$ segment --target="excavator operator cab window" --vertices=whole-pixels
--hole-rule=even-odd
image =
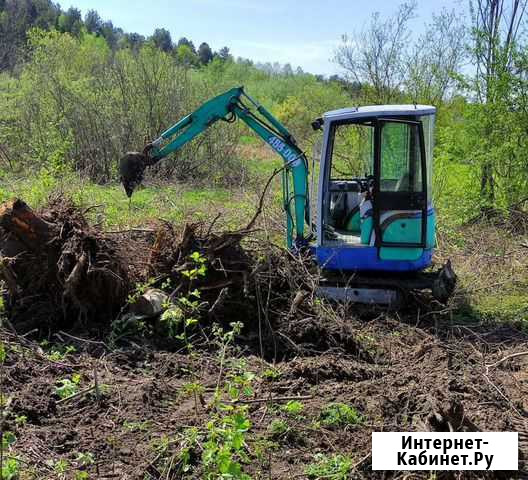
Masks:
[[[422,192],[421,157],[418,126],[416,124],[396,123],[383,123],[381,131],[380,191],[391,192]]]
[[[360,242],[361,229],[360,206],[368,186],[368,180],[373,172],[374,144],[374,124],[370,121],[362,122],[334,124],[330,135],[330,165],[328,191],[329,198],[327,204],[328,208],[326,212],[325,233],[326,240],[335,240],[353,244]]]

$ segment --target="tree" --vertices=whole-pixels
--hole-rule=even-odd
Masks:
[[[183,44],[176,48],[176,59],[178,63],[184,66],[189,67],[193,66],[198,64],[198,58],[197,56],[188,45]]]
[[[84,23],[86,28],[89,33],[101,34],[103,23],[97,11],[93,10],[89,10],[85,16]]]
[[[71,6],[67,11],[59,16],[58,21],[58,27],[61,32],[65,32],[70,33],[73,35],[79,35],[83,24],[80,10]]]
[[[290,63],[286,63],[283,67],[282,70],[282,74],[285,76],[293,76],[294,74],[292,67]]]
[[[228,47],[224,46],[219,51],[217,55],[219,59],[225,62],[226,61],[232,61],[232,56]]]
[[[447,95],[454,92],[457,81],[463,62],[466,57],[467,29],[458,12],[443,10],[440,14],[432,16],[432,22],[426,26],[426,30],[417,40],[411,49],[406,61],[405,91],[410,94],[414,103],[421,102],[436,105],[445,100]]]
[[[0,70],[13,68],[17,62],[19,54],[23,52],[24,47],[26,43],[26,34],[29,29],[33,27],[38,27],[44,29],[50,29],[55,27],[60,11],[58,7],[50,0],[27,0],[23,1],[15,0],[2,0],[0,3]]]
[[[199,45],[198,54],[199,59],[202,64],[206,65],[212,61],[213,57],[213,53],[209,45],[205,42]]]
[[[155,46],[161,50],[166,52],[170,52],[173,48],[173,46],[170,32],[163,28],[157,28],[154,32],[150,39],[154,42]]]
[[[369,84],[372,88],[372,92],[370,100],[376,103],[390,103],[400,96],[400,89],[403,85],[405,77],[405,56],[406,48],[410,35],[408,24],[413,17],[417,5],[415,0],[401,4],[395,14],[383,21],[378,13],[373,14],[370,24],[362,33],[351,38],[346,35],[342,36],[342,45],[338,47],[335,53],[335,60],[342,68],[348,72],[349,77],[357,82]]]
[[[189,40],[185,37],[183,37],[178,40],[177,47],[184,46],[186,46],[190,48],[193,54],[197,55],[195,54],[197,53],[194,45],[192,41]]]
[[[138,51],[144,43],[145,42],[145,38],[141,35],[137,33],[127,33],[129,34],[125,34],[126,45],[132,49],[134,51]]]
[[[112,21],[107,21],[102,24],[101,29],[101,34],[105,39],[112,50],[116,49],[120,38],[123,37],[123,30],[114,28]]]
[[[514,61],[517,50],[517,41],[521,24],[526,10],[527,0],[512,0],[508,9],[504,0],[470,0],[470,9],[472,20],[472,55],[476,70],[473,86],[478,100],[486,106],[482,120],[482,138],[485,143],[492,138],[493,131],[497,129],[496,118],[490,113],[506,100],[510,93],[504,91],[504,78],[513,73]],[[481,195],[489,205],[493,205],[495,201],[495,183],[493,162],[487,155],[481,165]]]

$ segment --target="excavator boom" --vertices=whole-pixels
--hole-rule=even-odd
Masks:
[[[311,226],[308,193],[308,163],[305,155],[289,131],[268,111],[245,93],[243,87],[236,87],[207,101],[196,110],[183,118],[165,131],[156,139],[146,146],[142,153],[129,152],[121,159],[120,166],[121,180],[128,196],[131,197],[134,190],[142,181],[145,168],[155,164],[170,154],[180,149],[186,144],[218,121],[234,122],[237,118],[241,120],[284,159],[283,176],[283,201],[287,219],[287,243],[290,248],[304,246],[307,242],[306,225]],[[247,101],[251,106],[246,105],[243,100]]]

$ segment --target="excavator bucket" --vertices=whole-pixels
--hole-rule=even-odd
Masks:
[[[147,159],[144,154],[137,152],[127,152],[121,159],[119,164],[120,178],[122,184],[128,197],[131,197],[136,187],[140,185],[143,179],[145,169],[147,165]]]

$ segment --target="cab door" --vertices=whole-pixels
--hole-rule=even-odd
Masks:
[[[374,244],[377,248],[380,260],[416,261],[423,255],[424,249],[433,247],[428,243],[428,230],[433,226],[434,218],[428,221],[426,157],[422,121],[380,118],[376,120],[375,137],[373,216]]]

